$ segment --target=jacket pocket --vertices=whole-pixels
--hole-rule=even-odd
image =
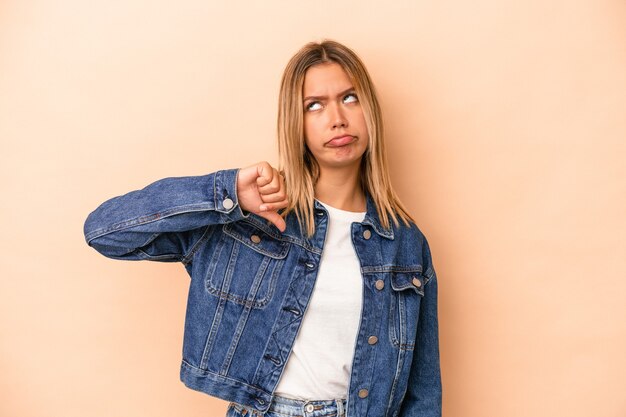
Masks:
[[[416,334],[421,300],[424,295],[424,285],[427,283],[420,269],[413,272],[391,272],[390,280],[392,289],[389,316],[389,335],[392,345],[402,350],[413,350],[415,346]]]
[[[290,243],[269,234],[247,221],[239,221],[223,225],[222,235],[213,253],[206,276],[206,288],[209,293],[232,302],[256,308],[260,308],[266,305],[270,300],[274,291],[276,279],[281,270],[290,247]]]

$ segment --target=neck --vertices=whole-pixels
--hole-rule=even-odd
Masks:
[[[366,198],[360,184],[360,169],[340,170],[321,169],[319,178],[314,187],[315,197],[322,202],[338,209],[355,212],[362,212],[366,211]]]

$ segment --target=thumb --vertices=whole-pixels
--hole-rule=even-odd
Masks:
[[[282,216],[275,211],[270,211],[272,212],[264,212],[257,214],[260,216],[268,220],[273,224],[282,232],[284,232],[286,228],[286,224],[285,221]]]

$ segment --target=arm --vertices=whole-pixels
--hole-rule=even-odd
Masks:
[[[237,178],[239,169],[230,169],[202,176],[172,177],[161,179],[141,189],[108,200],[103,203],[87,217],[84,226],[85,241],[100,253],[110,258],[132,260],[149,259],[165,261],[182,261],[209,225],[226,223],[236,221],[245,217],[238,200],[237,192]]]
[[[420,314],[417,331],[416,341],[408,384],[408,388],[400,410],[399,417],[440,417],[442,412],[442,390],[440,370],[438,326],[437,298],[438,288],[436,273],[432,265],[430,250],[424,238],[425,277],[427,281],[424,290],[424,296],[420,305]]]
[[[284,179],[269,163],[263,161],[245,168],[219,171],[203,176],[175,177],[164,178],[141,189],[111,199],[101,204],[86,220],[84,227],[85,238],[88,244],[105,256],[116,259],[138,260],[145,259],[163,261],[185,261],[191,255],[193,246],[209,232],[209,226],[237,221],[245,217],[244,211],[254,213],[270,221],[281,231],[285,231],[286,223],[277,211],[287,206]]]

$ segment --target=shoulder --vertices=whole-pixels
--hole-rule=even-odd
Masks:
[[[400,242],[404,242],[408,240],[417,243],[426,243],[427,240],[424,234],[417,224],[411,221],[408,225],[403,222],[400,219],[398,225],[392,224],[393,229],[393,233],[395,237],[400,239]]]
[[[411,221],[408,226],[400,221],[398,226],[394,226],[394,244],[396,245],[404,251],[408,251],[410,256],[414,256],[416,260],[422,267],[424,275],[431,277],[435,276],[430,247],[428,240],[418,225]]]

